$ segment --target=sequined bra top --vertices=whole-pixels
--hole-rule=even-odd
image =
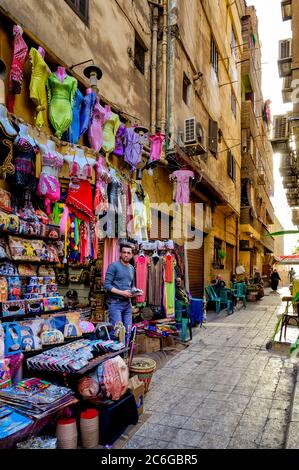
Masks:
[[[48,152],[42,155],[42,162],[43,166],[46,166],[56,168],[62,168],[64,161],[63,156],[57,152],[51,153],[53,152],[48,151]]]
[[[28,152],[32,150],[36,153],[38,153],[39,149],[37,145],[32,145],[32,142],[24,137],[18,135],[15,140],[14,143],[17,149],[21,151],[22,152]]]

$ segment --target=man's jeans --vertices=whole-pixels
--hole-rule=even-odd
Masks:
[[[132,307],[130,299],[112,299],[108,300],[109,318],[113,326],[120,321],[124,324],[126,331],[126,335],[125,337],[126,341],[126,345],[128,344],[130,336],[132,323]]]

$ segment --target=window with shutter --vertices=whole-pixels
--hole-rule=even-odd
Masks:
[[[134,58],[134,64],[139,71],[143,74],[144,74],[145,70],[145,55],[147,51],[146,47],[144,46],[142,42],[139,38],[136,32],[135,33],[135,37]]]
[[[236,162],[234,157],[232,154],[231,150],[228,150],[227,155],[227,172],[229,177],[235,182],[236,180]]]
[[[218,146],[218,124],[217,122],[212,120],[213,119],[209,119],[209,149],[214,156],[218,155],[217,154]]]
[[[212,35],[211,37],[210,56],[210,61],[215,72],[218,77],[218,69],[219,55],[217,47],[214,39]]]
[[[286,138],[287,132],[287,120],[286,116],[278,116],[274,117],[274,139],[282,139]]]
[[[234,92],[232,89],[231,94],[231,109],[235,118],[236,118],[237,110],[237,100]]]
[[[66,2],[81,19],[83,21],[86,23],[88,22],[89,4],[89,0],[65,0]]]
[[[286,39],[288,40],[281,40],[279,44],[279,59],[286,59],[291,57],[291,39]]]

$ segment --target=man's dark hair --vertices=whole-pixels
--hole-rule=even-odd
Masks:
[[[132,250],[133,253],[133,249],[132,245],[131,245],[127,243],[122,243],[124,244],[121,244],[120,248],[120,252],[122,252],[123,248],[128,248]]]

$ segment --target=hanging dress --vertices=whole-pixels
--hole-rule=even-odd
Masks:
[[[28,52],[28,48],[22,36],[22,29],[16,24],[13,28],[13,34],[14,38],[13,47],[13,54],[11,67],[10,71],[9,82],[8,105],[7,103],[8,112],[14,113],[15,95],[20,94],[22,85],[23,77],[23,73],[24,67],[27,57]]]
[[[70,126],[66,132],[66,141],[70,143],[77,144],[79,140],[80,134],[80,121],[81,107],[83,99],[83,96],[80,90],[77,88],[75,95],[73,104],[72,121]]]
[[[149,264],[150,262],[148,257],[144,255],[138,255],[134,257],[135,268],[136,272],[136,286],[137,288],[142,290],[143,294],[139,296],[136,297],[136,300],[137,304],[142,304],[146,305],[147,291],[148,269]]]
[[[131,171],[135,171],[138,164],[141,162],[143,145],[147,137],[146,135],[142,137],[136,132],[134,127],[127,128],[125,139],[125,161],[131,166]]]
[[[194,174],[192,171],[186,170],[178,170],[174,172],[168,177],[171,179],[175,179],[176,183],[176,194],[175,199],[176,203],[181,204],[190,202],[190,193],[189,184],[190,178],[194,178]]]
[[[93,111],[91,124],[88,130],[88,137],[91,148],[97,152],[101,150],[103,143],[103,127],[106,122],[111,116],[111,111],[109,106],[101,107],[98,97],[97,99]]]
[[[92,120],[92,117],[94,109],[96,102],[96,95],[94,92],[90,92],[85,95],[82,101],[81,107],[80,122],[80,136],[84,134],[89,128],[91,124]]]
[[[52,125],[55,130],[55,135],[61,140],[62,135],[69,127],[72,121],[72,113],[74,97],[77,87],[77,80],[73,77],[66,75],[62,83],[54,73],[51,73],[47,81],[48,98],[49,106],[49,118]]]
[[[173,318],[175,313],[175,277],[174,273],[175,261],[172,255],[166,255],[164,262],[164,267],[163,278],[164,282],[163,297],[163,301],[166,318]],[[172,261],[169,259],[172,258]]]
[[[43,111],[45,111],[47,106],[47,100],[46,83],[50,73],[47,65],[40,53],[39,54],[38,50],[32,47],[30,50],[29,55],[30,61],[32,65],[32,70],[30,83],[29,87],[31,100],[33,101],[36,107],[36,111],[35,122],[36,127],[41,128],[44,124],[44,120]]]
[[[15,173],[14,182],[17,187],[35,192],[37,188],[37,183],[35,167],[36,159],[36,154],[40,151],[36,143],[32,137],[28,134],[26,130],[26,126],[20,124],[20,130],[14,142],[14,157]]]
[[[162,149],[163,144],[165,140],[166,135],[159,132],[154,135],[150,136],[149,139],[151,142],[150,157],[150,161],[156,161],[161,159]]]
[[[149,266],[148,277],[148,301],[149,305],[153,305],[155,307],[161,307],[162,301],[163,272],[164,260],[161,258],[155,259],[155,257],[151,257]]]
[[[116,140],[115,149],[113,150],[113,154],[119,157],[120,157],[124,156],[125,150],[125,143],[127,135],[127,129],[125,125],[126,124],[121,123],[116,134]]]
[[[111,111],[111,115],[105,123],[103,129],[103,143],[102,148],[103,150],[106,154],[106,160],[107,160],[110,153],[115,149],[116,143],[116,136],[118,129],[120,125],[120,121],[119,116],[112,112]]]

